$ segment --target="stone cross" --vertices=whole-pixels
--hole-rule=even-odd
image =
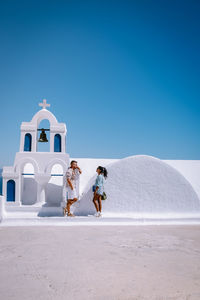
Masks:
[[[46,99],[43,99],[43,103],[39,103],[39,106],[43,107],[43,109],[46,109],[46,107],[51,107],[49,106],[51,105],[46,103]]]

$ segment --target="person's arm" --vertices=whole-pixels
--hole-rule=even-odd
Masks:
[[[76,166],[78,167],[76,168],[79,172],[79,174],[82,174],[82,169],[81,171],[80,167]]]

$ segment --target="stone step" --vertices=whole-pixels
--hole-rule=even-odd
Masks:
[[[48,206],[45,205],[41,206],[19,206],[13,207],[15,206],[6,207],[4,210],[4,216],[7,218],[21,218],[38,217],[36,216],[43,217],[58,216],[62,216],[63,214],[63,208],[59,206]]]

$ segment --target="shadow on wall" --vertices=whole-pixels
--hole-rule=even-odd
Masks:
[[[36,203],[37,197],[37,183],[34,178],[24,178],[24,188],[22,194],[22,204],[25,205],[32,205]],[[49,183],[48,182],[46,189],[46,206],[49,207],[53,206],[54,207],[59,207],[62,201],[62,193],[63,187],[55,184]]]
[[[24,186],[22,193],[22,204],[25,205],[32,205],[36,203],[37,197],[37,184],[34,178],[24,178],[24,182],[23,186]]]
[[[93,201],[93,197],[92,186],[93,186],[95,181],[96,175],[89,181],[89,182],[85,190],[84,194],[80,197],[80,201],[77,203],[75,203],[73,209],[73,213],[78,216],[84,216],[93,215],[96,211],[92,199]]]
[[[46,189],[46,202],[47,206],[53,206],[55,207],[60,206],[61,202],[62,202],[62,198],[63,186],[58,185],[50,183],[48,183]]]
[[[73,213],[78,216],[83,216],[94,215],[94,214],[96,211],[94,207],[93,200],[92,184],[91,187],[80,199],[80,202],[76,204],[74,204],[74,208]]]
[[[45,203],[41,208],[38,214],[39,217],[63,217],[63,210],[61,206],[62,198],[63,187],[62,186],[50,183],[48,183],[46,189],[46,199]]]

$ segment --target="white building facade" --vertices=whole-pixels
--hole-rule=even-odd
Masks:
[[[54,115],[46,108],[50,106],[44,98],[43,103],[38,104],[43,107],[35,114],[30,122],[22,122],[21,127],[20,148],[18,153],[16,154],[13,166],[3,168],[3,190],[4,208],[9,210],[10,207],[25,207],[35,206],[39,207],[44,205],[54,207],[62,207],[66,199],[65,176],[66,171],[69,166],[69,154],[66,153],[66,141],[67,129],[65,123],[59,123]],[[49,123],[49,145],[50,143],[49,152],[38,152],[38,145],[39,141],[38,136],[41,132],[40,124],[43,120],[47,120]],[[52,177],[54,177],[54,182],[52,182]],[[60,182],[56,185],[56,180]]]

